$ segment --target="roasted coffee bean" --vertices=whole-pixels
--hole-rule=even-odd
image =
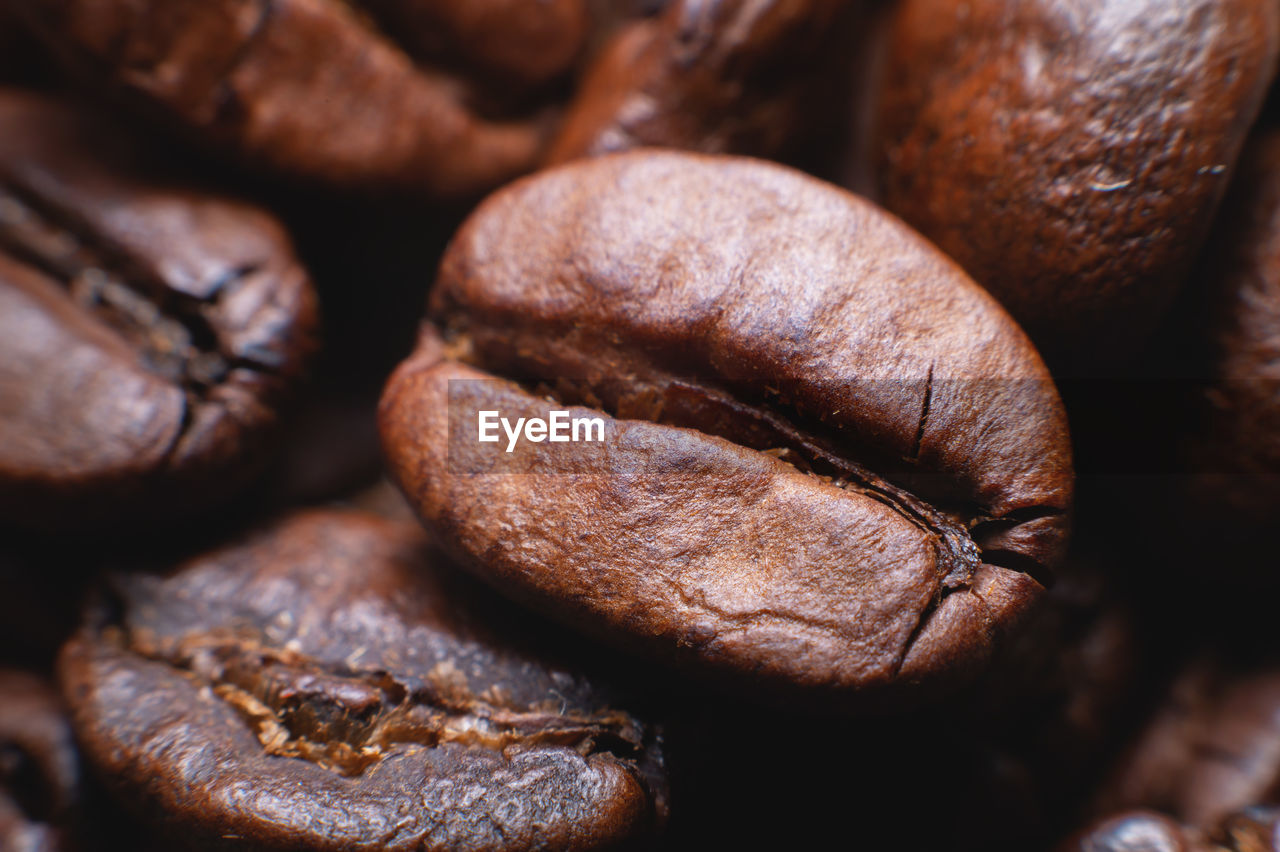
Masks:
[[[468,567],[511,596],[617,644],[729,681],[758,698],[806,691],[824,701],[902,700],[975,673],[1041,593],[1066,538],[1072,481],[1066,423],[1051,381],[1028,341],[996,303],[924,240],[868,203],[789,169],[740,158],[637,151],[575,163],[515,184],[489,198],[462,228],[443,260],[432,309],[447,328],[444,346],[433,329],[388,383],[379,418],[390,471],[426,523]],[[548,414],[544,394],[575,417],[601,418],[602,442],[524,443],[519,454],[476,440],[478,410],[497,410],[510,419]]]
[[[113,594],[62,651],[60,677],[86,757],[126,804],[189,844],[298,850],[559,849],[608,848],[652,836],[666,809],[655,735],[580,676],[539,656],[532,635],[511,628],[511,614],[484,589],[430,556],[418,525],[392,522],[359,513],[321,511],[292,516],[243,541],[187,562],[169,576],[120,576]]]
[[[281,403],[313,345],[316,299],[280,225],[263,210],[216,195],[189,189],[153,174],[148,161],[156,153],[98,119],[63,103],[11,91],[0,91],[0,507],[7,521],[62,528],[188,516],[235,493],[261,461]]]
[[[847,0],[747,3],[718,0],[678,0],[667,5],[659,19],[642,19],[621,28],[594,60],[552,144],[547,161],[553,164],[582,157],[652,145],[715,153],[737,153],[774,157],[804,138],[816,115],[831,105],[814,103],[813,91],[822,84],[826,55],[836,49],[844,12],[857,4]]]
[[[81,771],[70,727],[56,692],[43,679],[19,670],[0,669],[0,849],[16,852],[54,852],[72,847],[75,818],[81,803]]]
[[[1280,40],[1280,7],[1269,0],[1110,0],[1086,4],[1049,0],[904,0],[896,15],[881,108],[883,202],[955,259],[1018,318],[1052,363],[1075,369],[1113,368],[1117,353],[1131,353],[1154,326],[1192,262],[1275,69]]]
[[[1274,664],[1242,665],[1206,656],[1193,663],[1178,677],[1164,703],[1117,767],[1098,797],[1096,807],[1099,813],[1142,806],[1159,809],[1195,826],[1208,829],[1230,813],[1260,803],[1280,804],[1280,668]]]
[[[400,46],[382,34],[370,13],[404,16],[426,15],[457,32],[475,26],[468,18],[478,8],[487,15],[502,4],[377,2],[353,5],[332,0],[109,0],[11,1],[81,75],[119,87],[126,103],[138,102],[191,132],[199,142],[235,152],[260,166],[302,179],[351,188],[435,196],[460,196],[480,192],[533,167],[544,135],[539,120],[496,121],[478,114],[464,79],[437,68],[416,65]],[[511,65],[511,41],[521,42],[540,65],[547,45],[536,33],[517,25],[494,32],[494,51]],[[543,15],[566,9],[573,19],[577,5],[572,0],[556,5],[536,4],[537,14],[501,15],[501,21],[547,27]]]

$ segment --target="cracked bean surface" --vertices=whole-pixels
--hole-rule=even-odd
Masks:
[[[923,239],[867,202],[788,169],[742,158],[637,151],[573,164],[516,183],[491,197],[468,219],[445,255],[432,302],[434,325],[387,385],[379,418],[390,470],[426,524],[464,564],[507,594],[608,640],[758,693],[823,695],[825,701],[897,702],[973,676],[1040,596],[1064,545],[1073,484],[1065,417],[1047,372],[1025,337],[993,300]],[[518,454],[474,441],[478,410],[545,417],[549,405],[604,420],[604,442],[525,443]]]
[[[115,578],[113,594],[63,650],[60,679],[87,757],[127,800],[153,814],[171,832],[226,848],[301,849],[484,850],[617,848],[653,837],[665,815],[665,784],[656,732],[616,706],[585,677],[552,661],[487,590],[432,558],[418,525],[347,511],[314,511],[291,516],[235,544],[194,559],[166,577],[133,575]]]
[[[283,403],[314,346],[317,318],[314,292],[280,224],[262,209],[182,185],[153,167],[154,151],[90,114],[49,98],[0,89],[0,507],[13,519],[38,526],[98,525],[129,518],[182,516],[224,498],[243,484],[259,464]]]

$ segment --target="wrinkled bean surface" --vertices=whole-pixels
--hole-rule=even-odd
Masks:
[[[972,673],[1038,597],[1064,542],[1071,491],[1070,454],[1062,411],[1044,368],[1021,332],[982,290],[920,238],[866,202],[781,167],[740,159],[645,152],[584,161],[525,180],[491,197],[465,224],[445,256],[432,305],[445,339],[429,328],[417,353],[400,367],[384,395],[380,422],[391,471],[426,523],[467,565],[504,591],[597,634],[728,680],[841,693],[907,692]],[[527,444],[522,468],[483,473],[488,445],[461,439],[484,408],[512,418],[546,409],[548,398],[607,417],[604,443]]]
[[[152,174],[147,162],[155,152],[101,120],[60,101],[0,90],[0,504],[10,519],[59,529],[118,520],[187,515],[234,492],[261,462],[282,405],[315,342],[316,297],[278,222],[263,210]]]
[[[64,649],[60,665],[62,684],[88,758],[127,801],[143,807],[178,836],[193,835],[212,845],[339,850],[375,842],[387,850],[462,849],[605,848],[645,838],[655,831],[665,810],[661,764],[652,733],[581,677],[538,656],[529,634],[501,633],[504,615],[430,556],[418,528],[354,512],[318,511],[292,516],[241,542],[193,560],[166,577],[121,576],[108,603]]]

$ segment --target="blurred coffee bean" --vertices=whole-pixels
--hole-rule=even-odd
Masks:
[[[281,405],[298,379],[304,361],[314,345],[316,298],[281,226],[262,209],[179,184],[151,168],[156,156],[137,140],[69,104],[9,90],[0,93],[0,504],[8,520],[57,530],[188,517],[233,495],[262,463]]]
[[[1133,745],[1121,759],[1098,796],[1094,807],[1099,814],[1136,807],[1157,809],[1206,830],[1232,812],[1257,804],[1280,804],[1280,666],[1274,662],[1246,664],[1240,661],[1240,653],[1197,658],[1174,682],[1166,699]]]
[[[471,74],[526,90],[546,83],[568,72],[580,56],[590,28],[589,0],[542,0],[532,3],[522,0],[359,0],[389,33],[393,33],[412,55],[425,62],[463,68]]]
[[[549,163],[648,146],[670,147],[712,153],[737,153],[773,157],[795,150],[834,109],[831,102],[842,90],[835,58],[842,58],[850,15],[860,10],[862,0],[814,0],[750,3],[733,0],[673,0],[656,19],[641,19],[621,28],[591,63],[545,159]]]
[[[478,24],[469,17],[483,12],[482,27],[497,13],[504,31],[476,33],[475,42],[494,36],[498,55],[518,64],[521,44],[537,66],[545,48],[535,31],[547,27],[546,10],[568,8],[571,18],[577,5],[509,4],[529,7],[520,16],[503,12],[501,3],[416,2],[393,0],[359,5],[320,0],[55,0],[9,0],[82,78],[117,89],[122,104],[137,106],[144,114],[161,116],[202,144],[233,152],[264,168],[302,180],[355,189],[434,197],[476,195],[533,167],[542,145],[542,120],[518,117],[508,121],[480,115],[466,80],[439,67],[417,65],[377,24],[375,13],[432,20],[436,38],[444,26],[465,30]],[[424,32],[414,27],[407,30],[411,41]],[[448,37],[442,45],[454,50],[457,41]]]
[[[1022,323],[1053,366],[1107,372],[1119,355],[1132,355],[1154,327],[1190,267],[1274,72],[1280,41],[1280,8],[1270,0],[1156,0],[1073,3],[1056,0],[903,0],[896,15],[881,111],[884,203],[957,260]]]
[[[0,848],[9,852],[54,852],[76,848],[74,841],[76,817],[81,805],[81,771],[69,723],[56,692],[43,680],[27,672],[0,668]]]
[[[169,577],[119,576],[110,599],[89,612],[85,627],[63,650],[60,679],[88,760],[125,805],[183,842],[226,848],[352,849],[376,840],[379,849],[606,849],[651,838],[665,817],[665,786],[655,735],[582,677],[538,654],[538,640],[481,588],[429,554],[418,526],[351,512],[315,512],[289,517],[245,539],[181,565]]]

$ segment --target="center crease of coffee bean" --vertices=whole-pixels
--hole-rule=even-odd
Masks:
[[[202,312],[207,303],[144,280],[140,274],[128,272],[128,258],[114,256],[108,246],[97,246],[92,234],[82,233],[64,217],[10,186],[0,185],[0,248],[18,261],[38,269],[61,282],[73,302],[140,348],[146,368],[181,385],[187,394],[200,400],[238,365],[259,370],[271,366],[220,353],[216,336]],[[235,278],[244,278],[257,270],[245,267],[221,282],[210,302],[234,288]]]
[[[245,720],[269,755],[303,759],[345,776],[356,777],[403,746],[435,747],[450,744],[494,750],[556,746],[574,749],[584,756],[605,751],[625,760],[634,759],[644,744],[635,723],[624,713],[605,708],[591,714],[568,712],[556,702],[524,709],[502,707],[478,695],[458,696],[457,672],[445,660],[425,680],[407,683],[384,671],[351,670],[316,660],[297,652],[261,644],[256,638],[219,631],[188,635],[179,640],[159,639],[146,631],[114,627],[107,632],[132,653],[169,665],[208,688]],[[436,674],[447,686],[431,682]]]
[[[953,591],[967,587],[985,556],[973,532],[987,524],[1015,523],[1036,518],[1044,513],[1023,511],[1018,519],[993,518],[972,506],[961,520],[937,508],[852,459],[835,447],[835,441],[804,433],[794,424],[795,408],[779,395],[774,405],[754,405],[736,399],[731,393],[698,382],[663,374],[646,377],[634,374],[613,378],[627,387],[609,399],[588,380],[547,379],[541,370],[507,371],[520,373],[512,380],[527,392],[557,405],[580,404],[603,411],[616,419],[637,419],[700,431],[765,454],[832,487],[862,495],[886,505],[928,535],[936,551],[941,589],[938,601]],[[486,370],[492,369],[465,332],[455,331],[449,338],[446,351],[451,358]],[[931,370],[926,383],[914,455],[902,461],[915,466],[933,392]],[[1048,578],[1040,565],[1004,565],[1045,582]],[[991,564],[1003,564],[998,554],[992,554]]]

